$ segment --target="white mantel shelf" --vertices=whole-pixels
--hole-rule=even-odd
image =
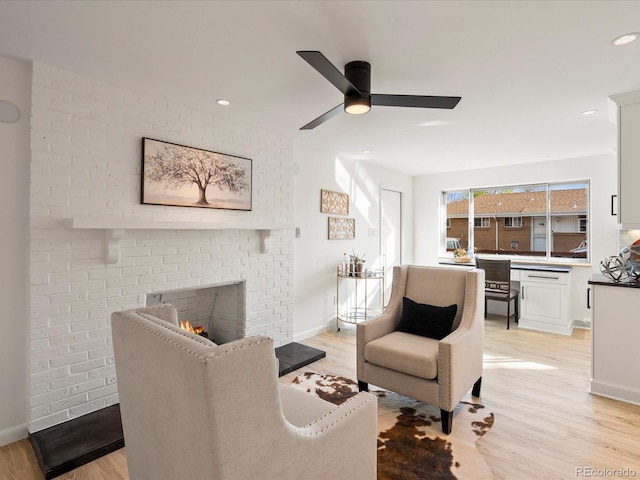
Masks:
[[[78,229],[163,229],[167,230],[176,229],[204,230],[227,229],[271,230],[284,229],[292,229],[293,225],[284,223],[278,224],[243,222],[205,222],[173,220],[149,220],[106,218],[89,218],[83,217],[67,219],[67,228]]]
[[[256,230],[260,238],[260,253],[267,253],[268,249],[267,241],[273,230],[286,230],[294,228],[292,224],[282,223],[222,222],[206,222],[171,220],[148,220],[105,218],[83,218],[71,218],[66,220],[66,226],[71,229],[83,229],[104,230],[105,236],[105,262],[110,264],[117,263],[120,257],[119,243],[124,236],[124,231],[133,229],[138,230],[150,229],[157,230]]]

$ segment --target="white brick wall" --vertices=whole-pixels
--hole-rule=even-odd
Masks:
[[[35,62],[33,72],[32,101],[30,227],[31,333],[30,429],[31,433],[118,402],[110,329],[110,315],[114,310],[143,306],[148,292],[246,280],[247,335],[261,334],[271,336],[278,346],[291,340],[293,332],[293,233],[286,230],[274,230],[267,254],[260,254],[258,233],[252,230],[126,230],[118,264],[104,264],[104,232],[97,230],[75,230],[64,227],[64,219],[76,217],[262,223],[292,223],[293,148],[290,140],[268,133],[64,71]],[[141,137],[145,136],[253,159],[253,211],[248,212],[140,205]]]

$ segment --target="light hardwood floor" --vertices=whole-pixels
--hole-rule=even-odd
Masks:
[[[506,330],[504,318],[490,316],[486,323],[485,336],[485,360],[481,402],[495,414],[495,424],[488,434],[478,442],[478,447],[497,479],[566,479],[586,477],[587,469],[627,470],[633,477],[640,478],[640,407],[588,394],[590,351],[590,339],[588,330],[575,330],[571,337],[515,329]],[[325,350],[328,357],[280,379],[287,383],[303,371],[336,374],[355,379],[355,328],[347,324],[338,332],[328,332],[301,342]],[[0,448],[0,479],[27,480],[42,478],[27,439]],[[127,479],[125,448],[64,475],[59,479],[94,480],[112,480]],[[625,478],[617,472],[591,471],[591,478]]]

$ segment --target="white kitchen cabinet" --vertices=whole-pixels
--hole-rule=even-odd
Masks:
[[[640,190],[637,186],[638,178],[640,178],[640,123],[640,90],[610,97],[617,107],[617,131],[618,183],[618,221],[621,229],[640,229]]]
[[[616,284],[600,276],[599,280],[590,282],[593,291],[591,344],[592,342],[590,393],[640,405],[640,352],[638,347],[640,339],[640,312],[636,306],[640,298],[640,284]]]
[[[568,335],[572,333],[572,322],[570,312],[570,272],[542,271],[520,271],[520,314],[519,327],[524,328]]]

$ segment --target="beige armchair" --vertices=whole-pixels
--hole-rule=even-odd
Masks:
[[[362,393],[337,406],[279,382],[274,346],[270,338],[255,336],[220,345],[179,329],[174,306],[161,306],[118,312],[111,315],[118,387],[129,472],[131,480],[150,479],[218,479],[261,480],[346,478],[376,479],[377,420],[377,401],[374,395]]]
[[[360,390],[368,390],[369,383],[439,407],[441,411],[443,432],[447,434],[451,432],[454,407],[473,386],[473,396],[479,396],[483,366],[484,302],[484,271],[475,269],[413,266],[394,266],[392,292],[388,307],[382,315],[357,325],[357,375]],[[455,304],[457,309],[450,333],[440,340],[395,330],[401,320],[404,296],[415,302],[442,307]]]

